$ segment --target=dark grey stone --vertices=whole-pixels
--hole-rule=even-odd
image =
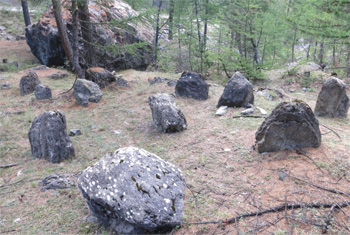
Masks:
[[[107,70],[103,68],[97,67],[94,67],[87,69],[85,74],[86,76],[86,80],[89,80],[94,82],[99,85],[99,86],[101,89],[116,81],[116,77],[110,72]]]
[[[154,123],[158,127],[164,132],[172,132],[181,131],[187,129],[187,125],[186,120],[183,114],[177,107],[175,103],[171,97],[167,94],[157,94],[149,97],[149,104],[152,111],[152,115]]]
[[[28,134],[31,147],[31,152],[33,157],[38,158],[43,158],[53,163],[58,163],[75,156],[73,145],[66,133],[66,124],[65,115],[60,111],[49,111],[41,114],[35,118]]]
[[[296,101],[292,102],[281,102],[264,121],[256,133],[256,142],[259,153],[279,151],[279,150],[294,149],[306,147],[319,147],[321,143],[321,135],[318,121],[315,117],[310,107],[305,103],[301,101]]]
[[[78,186],[83,195],[90,210],[104,225],[118,234],[138,234],[166,232],[178,225],[180,225],[183,218],[183,204],[185,184],[181,171],[171,164],[163,160],[157,156],[142,149],[130,147],[119,149],[111,155],[107,155],[93,166],[86,169],[81,175],[78,180]]]
[[[41,186],[41,191],[43,192],[47,190],[52,190],[69,188],[77,186],[76,185],[77,180],[79,176],[80,175],[73,173],[53,173],[44,178],[43,180],[39,182],[39,186]]]
[[[175,91],[176,95],[186,97],[188,97],[200,100],[204,100],[208,99],[209,86],[204,80],[200,74],[192,72],[183,72],[175,87]]]
[[[347,117],[347,113],[349,108],[349,99],[346,93],[346,84],[339,79],[335,77],[331,77],[324,83],[320,92],[317,99],[315,110],[315,115],[322,117]]]
[[[278,179],[282,181],[284,181],[287,176],[288,175],[284,172],[280,172],[279,175]]]
[[[223,106],[234,107],[245,107],[248,103],[253,104],[254,102],[253,86],[240,72],[236,72],[228,82],[225,87],[224,91],[219,100],[217,107]]]
[[[148,80],[151,86],[152,85],[162,83],[167,83],[167,85],[171,87],[175,87],[177,83],[177,81],[172,79],[159,77],[154,77],[154,79],[150,79]]]
[[[51,99],[52,97],[51,89],[46,85],[40,84],[35,87],[35,91],[34,93],[37,100]]]
[[[10,83],[8,82],[4,82],[6,83],[1,83],[1,89],[10,89]]]
[[[125,80],[125,79],[118,77],[120,78],[117,78],[115,82],[115,86],[123,87],[127,87],[130,88],[130,86],[128,82],[128,81]]]
[[[69,137],[70,136],[77,136],[82,135],[81,130],[79,129],[70,129]]]
[[[78,79],[75,84],[74,87],[74,96],[78,104],[82,105],[83,106],[88,106],[88,102],[93,102],[98,103],[100,100],[103,94],[101,91],[99,86],[95,83],[94,82],[83,79]]]
[[[68,73],[67,72],[63,72],[59,71],[60,72],[56,72],[51,75],[48,76],[48,78],[55,79],[61,79],[68,76]]]
[[[21,96],[23,96],[31,93],[34,92],[36,86],[41,83],[39,79],[37,74],[32,70],[30,70],[27,74],[22,77],[20,81],[20,92]]]

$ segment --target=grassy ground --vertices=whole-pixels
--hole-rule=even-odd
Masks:
[[[80,172],[97,161],[105,155],[121,147],[132,146],[143,148],[178,166],[183,172],[187,183],[184,218],[185,222],[225,220],[238,214],[260,210],[286,203],[330,203],[349,201],[349,197],[336,194],[314,187],[302,180],[328,188],[350,192],[350,186],[348,173],[350,168],[350,132],[348,119],[330,119],[320,118],[322,137],[322,144],[318,149],[308,148],[304,149],[305,155],[292,151],[284,151],[262,155],[253,150],[256,132],[263,119],[231,118],[244,109],[230,109],[224,117],[215,117],[217,102],[223,90],[223,86],[210,86],[209,100],[203,101],[176,97],[175,101],[186,117],[189,129],[180,133],[166,134],[157,131],[152,124],[151,112],[147,102],[149,96],[159,92],[174,93],[174,88],[161,84],[150,86],[147,79],[157,76],[179,79],[180,74],[165,74],[130,70],[120,72],[133,86],[129,89],[119,89],[111,86],[103,90],[104,95],[100,103],[82,107],[77,105],[71,93],[59,94],[70,88],[75,79],[72,74],[62,80],[53,80],[46,77],[55,70],[38,72],[41,82],[50,86],[53,91],[53,99],[49,101],[36,101],[33,94],[21,97],[19,90],[19,79],[24,72],[1,74],[11,85],[10,90],[0,90],[0,165],[19,163],[13,168],[0,168],[0,233],[17,234],[81,234],[86,233],[109,234],[103,227],[85,222],[83,219],[89,212],[79,191],[75,188],[53,191],[41,192],[38,183],[47,175],[57,172]],[[330,209],[308,209],[304,208],[274,213],[243,219],[229,225],[212,224],[183,226],[171,234],[320,234]],[[67,129],[80,128],[83,135],[71,138],[76,151],[76,158],[56,165],[32,157],[27,135],[33,119],[44,111],[60,109],[66,114]],[[256,96],[255,105],[271,112],[279,102],[292,100],[296,98],[305,100],[313,109],[321,83],[317,81],[311,85],[312,92],[303,92],[298,83],[277,81],[262,85],[286,90],[287,97],[270,101],[260,96]],[[349,234],[349,208],[331,211],[329,234]],[[289,175],[284,181],[278,179],[282,171]],[[293,86],[296,92],[292,93],[287,92]],[[216,82],[209,80],[212,85]]]

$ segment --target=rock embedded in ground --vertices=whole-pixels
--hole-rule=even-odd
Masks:
[[[296,101],[292,102],[281,102],[264,121],[256,133],[256,142],[259,153],[268,152],[273,152],[283,150],[288,150],[307,147],[319,147],[321,143],[321,135],[318,121],[315,117],[310,107],[305,103],[301,101]]]
[[[0,85],[2,90],[3,89],[10,89],[10,83],[8,82],[4,82],[6,83],[1,83]]]
[[[35,88],[35,89],[34,93],[37,100],[40,100],[51,99],[52,97],[51,89],[46,85],[42,84],[38,84]]]
[[[157,156],[142,149],[131,147],[119,149],[114,153],[103,158],[93,166],[86,169],[81,175],[78,180],[78,186],[83,195],[90,210],[104,225],[118,234],[138,234],[166,232],[181,224],[183,217],[183,205],[185,182],[180,170],[170,163],[163,160]]]
[[[83,79],[77,79],[77,80],[74,86],[74,96],[77,103],[83,106],[88,106],[88,102],[93,102],[98,103],[100,100],[103,94],[99,86],[95,83],[94,82]]]
[[[209,85],[205,82],[203,78],[200,74],[192,72],[183,72],[175,87],[175,94],[179,96],[192,98],[200,100],[204,100],[208,99],[209,87]]]
[[[109,71],[103,68],[99,67],[92,67],[88,69],[87,69],[85,74],[86,76],[86,80],[89,80],[94,82],[97,84],[98,84],[101,89],[104,88],[112,83],[116,81],[116,77]]]
[[[120,0],[114,1],[107,1],[102,5],[97,2],[90,1],[89,5],[89,9],[91,24],[92,41],[97,44],[96,48],[96,58],[97,66],[105,68],[109,70],[122,70],[131,68],[135,69],[144,70],[153,62],[153,51],[152,47],[154,32],[151,24],[147,22],[145,18],[140,16],[138,12],[134,11],[128,4]],[[52,7],[46,11],[38,22],[30,25],[26,29],[26,40],[32,52],[39,60],[43,64],[49,66],[55,65],[60,66],[64,65],[66,58],[59,34]],[[67,8],[62,7],[63,22],[67,29],[68,35],[72,35],[73,27],[71,12]],[[78,29],[79,50],[83,51],[84,41],[81,37],[82,33],[81,28],[83,25],[79,24]],[[80,63],[83,68],[90,67],[87,65],[89,58],[81,53]],[[112,49],[130,45],[132,44],[133,51],[128,53],[128,50],[114,50]],[[105,24],[109,22],[120,22],[126,21],[129,23],[121,24]],[[138,18],[139,22],[127,19]],[[73,37],[69,37],[71,44]],[[138,43],[143,44],[138,47]]]
[[[129,83],[127,82],[129,81],[127,81],[121,77],[118,77],[115,82],[115,86],[120,87],[126,87],[130,88],[131,87]]]
[[[222,116],[226,114],[228,107],[226,106],[223,106],[219,107],[220,108],[216,111],[216,115],[218,116]]]
[[[31,147],[31,152],[33,157],[38,158],[43,158],[53,163],[58,163],[75,156],[73,145],[68,136],[66,132],[66,122],[65,115],[60,111],[49,111],[41,114],[35,118],[28,134],[29,140]]]
[[[37,74],[32,70],[29,71],[29,72],[20,79],[20,92],[21,96],[23,96],[31,93],[34,92],[36,86],[40,84],[41,83]]]
[[[223,106],[234,107],[245,107],[248,103],[253,105],[254,101],[253,86],[240,72],[236,72],[228,82],[225,87],[224,91],[219,100],[217,107]]]
[[[43,180],[39,182],[39,186],[41,186],[41,191],[43,192],[47,190],[63,189],[68,188],[74,187],[76,186],[76,182],[79,175],[74,173],[53,173],[44,178]]]
[[[70,129],[69,136],[77,136],[82,135],[81,130],[79,129]]]
[[[155,124],[158,127],[164,132],[171,132],[182,131],[187,129],[187,125],[185,117],[181,111],[177,107],[175,103],[171,97],[167,94],[161,93],[163,94],[157,94],[149,97],[149,103],[152,113],[152,117]]]
[[[150,84],[151,85],[162,83],[167,83],[167,85],[171,87],[175,87],[177,83],[177,81],[172,79],[159,77],[155,77],[152,79],[148,79],[148,81]]]
[[[346,93],[346,84],[341,80],[335,77],[331,77],[325,81],[319,94],[317,99],[316,106],[314,111],[316,116],[325,117],[347,117],[347,113],[349,108],[349,99]]]
[[[55,79],[61,79],[68,76],[68,73],[67,72],[59,71],[57,72],[56,72],[48,76],[48,78]],[[44,69],[39,69],[42,70],[46,70]],[[45,67],[47,68],[46,65]]]

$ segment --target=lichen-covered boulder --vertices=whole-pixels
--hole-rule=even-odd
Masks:
[[[248,103],[253,105],[254,101],[253,86],[240,72],[236,72],[228,82],[225,87],[224,91],[219,100],[217,107],[223,106],[234,107],[245,107]]]
[[[161,93],[163,94],[157,94],[149,97],[149,104],[152,111],[152,117],[155,124],[158,127],[164,132],[172,132],[181,131],[187,129],[187,125],[185,117],[181,111],[177,107],[175,103],[171,97],[167,94]]]
[[[112,73],[105,69],[100,67],[93,67],[88,69],[87,68],[85,75],[86,73],[86,80],[89,80],[94,82],[99,85],[99,86],[101,89],[116,81],[116,78]]]
[[[74,96],[77,103],[83,106],[88,106],[88,102],[92,102],[97,103],[99,102],[103,94],[99,86],[95,83],[91,81],[89,81],[85,79],[77,79],[77,80],[74,86]]]
[[[51,90],[48,86],[43,84],[40,84],[36,86],[35,89],[34,93],[37,100],[51,99],[52,98],[52,94]]]
[[[323,85],[321,90],[318,96],[316,106],[314,111],[316,116],[327,117],[346,117],[349,107],[349,99],[346,93],[346,84],[338,78],[334,77],[330,77]]]
[[[180,170],[173,165],[163,160],[157,156],[142,149],[131,147],[119,149],[112,154],[104,157],[93,166],[85,169],[78,180],[78,186],[83,195],[90,210],[106,227],[114,231],[118,234],[139,234],[165,232],[170,230],[176,226],[181,224],[183,217],[183,205],[185,182]]]
[[[121,0],[106,1],[102,4],[94,1],[89,1],[89,13],[91,24],[92,41],[98,44],[95,58],[98,67],[102,67],[108,69],[109,71],[133,68],[134,69],[145,70],[149,64],[153,61],[152,45],[154,32],[151,25],[126,3]],[[39,60],[43,64],[49,66],[60,66],[64,65],[66,58],[59,35],[52,7],[46,11],[38,22],[28,26],[26,29],[26,40],[32,52]],[[66,6],[61,9],[64,23],[68,31],[69,39],[72,43],[73,38],[72,35],[73,27],[71,12],[69,11],[70,3],[66,0]],[[80,24],[79,31],[79,50],[83,52],[83,47],[85,42],[81,37],[82,33]],[[79,61],[83,68],[89,67],[88,63],[82,52]],[[134,44],[132,53],[121,48],[130,44]],[[120,24],[108,24],[113,21],[118,22],[124,21],[126,23]],[[127,19],[129,18],[138,18],[137,20]],[[140,46],[136,46],[139,42]],[[116,48],[119,50],[112,49]]]
[[[258,152],[272,152],[282,150],[293,149],[307,147],[319,147],[321,143],[321,134],[318,121],[315,117],[310,107],[305,103],[301,101],[296,101],[292,102],[281,102],[264,121],[256,133],[256,141]]]
[[[23,96],[34,92],[36,86],[41,83],[37,74],[32,70],[30,70],[27,74],[20,78],[20,92],[21,96]]]
[[[65,115],[60,111],[49,111],[41,114],[35,118],[28,134],[29,139],[31,147],[31,152],[33,157],[38,158],[43,158],[53,163],[58,163],[75,156],[73,145],[68,136],[66,132],[66,122]]]
[[[205,82],[203,78],[200,74],[192,72],[183,72],[175,87],[175,91],[176,95],[186,97],[188,97],[200,100],[204,100],[208,99],[209,87],[209,85]]]

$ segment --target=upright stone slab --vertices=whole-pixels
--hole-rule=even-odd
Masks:
[[[253,104],[254,102],[253,86],[240,72],[236,72],[228,82],[225,87],[224,91],[219,100],[217,107],[223,106],[234,107],[245,107],[248,103]]]
[[[316,105],[315,110],[315,115],[322,117],[346,117],[349,107],[349,99],[346,93],[346,84],[339,79],[335,77],[331,77],[324,83],[320,92],[318,96]]]
[[[299,101],[292,102],[284,102],[280,103],[264,121],[256,133],[256,142],[259,153],[266,152],[271,152],[289,149],[293,149],[307,147],[319,147],[321,143],[321,135],[318,121],[315,117],[310,107],[306,103]]]
[[[23,96],[34,92],[36,86],[41,83],[37,74],[32,70],[30,70],[27,74],[22,77],[20,81],[20,92],[21,96]]]
[[[149,97],[149,104],[152,111],[152,115],[155,125],[159,127],[163,132],[172,132],[181,131],[187,129],[187,125],[185,117],[181,111],[177,107],[175,103],[169,95],[164,93],[162,94],[157,94]]]
[[[78,79],[75,84],[74,87],[74,96],[77,103],[83,106],[88,106],[88,102],[93,102],[98,103],[100,100],[103,94],[101,91],[99,86],[95,83],[94,82],[83,79]]]
[[[163,160],[157,156],[142,149],[128,147],[119,149],[114,153],[103,158],[93,166],[86,169],[81,175],[78,180],[78,186],[83,195],[90,210],[105,226],[118,234],[139,234],[164,232],[169,231],[176,226],[181,224],[183,217],[183,205],[185,182],[180,170],[173,165]]]
[[[58,163],[63,161],[71,157],[75,156],[73,145],[66,133],[66,122],[65,115],[60,111],[48,111],[36,117],[32,123],[32,125],[28,134],[31,147],[31,152],[33,157],[38,158],[43,158],[53,163]]]
[[[36,86],[35,89],[34,93],[37,100],[51,99],[52,97],[51,89],[46,85],[42,84],[40,84]]]
[[[204,80],[200,74],[192,72],[183,72],[175,87],[175,93],[180,96],[193,98],[196,99],[200,100],[204,100],[208,99],[209,86]]]

